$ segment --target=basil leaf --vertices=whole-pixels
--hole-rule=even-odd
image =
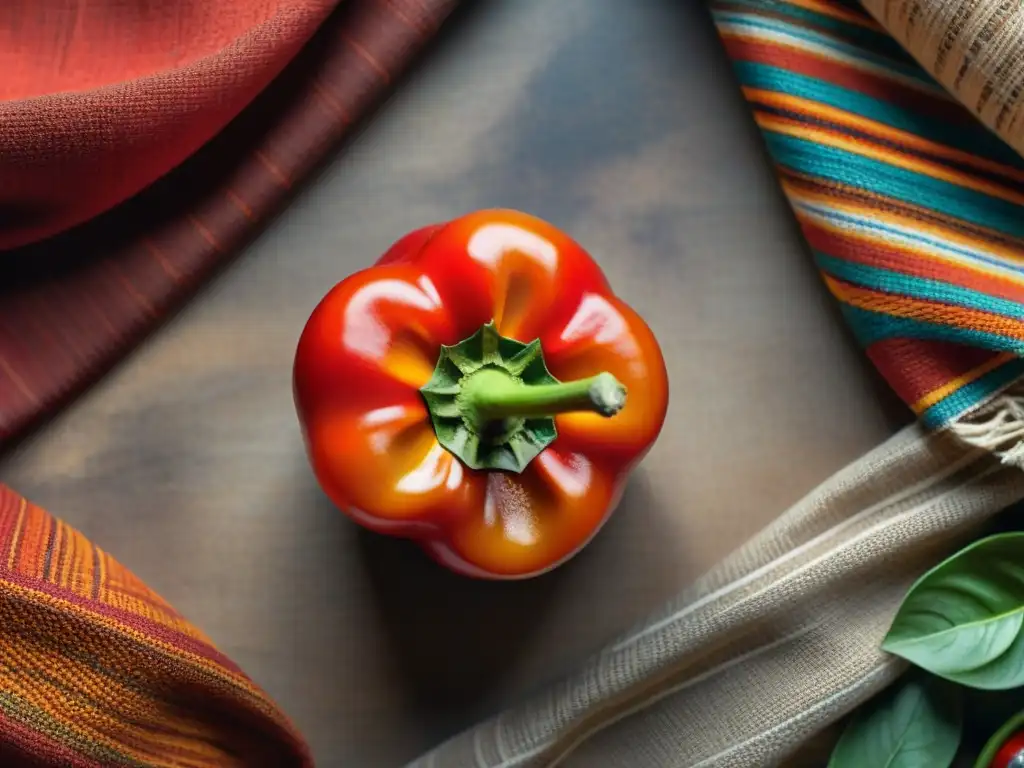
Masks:
[[[1014,532],[979,540],[948,559],[919,579],[906,596],[882,645],[883,649],[935,674],[970,687],[989,690],[1002,690],[1024,686],[1024,533]]]
[[[838,741],[829,761],[829,768],[949,768],[956,756],[961,736],[962,708],[958,690],[931,676],[915,674],[895,684],[867,703],[855,714]]]

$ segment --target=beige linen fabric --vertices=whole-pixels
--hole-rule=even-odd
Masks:
[[[863,6],[906,50],[952,94],[1019,153],[1024,153],[1024,11],[1020,0],[862,0]]]
[[[946,433],[929,434],[914,424],[828,480],[646,622],[614,640],[574,673],[537,697],[453,739],[413,763],[414,768],[529,768],[559,766],[597,768],[689,768],[771,766],[785,762],[805,741],[889,684],[903,671],[903,663],[878,649],[901,598],[916,578],[959,545],[976,535],[987,518],[1024,497],[1024,473]]]

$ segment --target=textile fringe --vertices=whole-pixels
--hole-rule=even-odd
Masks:
[[[1024,380],[1017,380],[1007,389],[987,402],[980,408],[966,415],[948,427],[956,436],[967,444],[989,451],[1005,464],[1024,469]]]

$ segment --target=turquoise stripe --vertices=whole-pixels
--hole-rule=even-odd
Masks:
[[[815,250],[814,255],[821,269],[839,279],[875,290],[920,299],[937,301],[946,304],[988,312],[1016,319],[1024,319],[1024,305],[1016,302],[976,291],[954,284],[936,280],[907,275],[886,269],[842,260]]]
[[[874,50],[891,59],[903,62],[923,72],[912,58],[891,36],[859,25],[853,24],[788,3],[777,3],[772,6],[772,12],[836,33],[857,46]],[[754,12],[764,12],[764,0],[728,0],[727,6],[749,8]],[[863,9],[855,5],[847,9],[858,15],[863,15]]]
[[[929,237],[920,232],[903,230],[898,231],[887,225],[860,217],[856,217],[824,206],[800,201],[796,201],[791,204],[796,208],[807,210],[825,218],[854,225],[857,229],[870,231],[882,234],[889,233],[894,236],[924,245],[932,246],[944,251],[960,255],[977,262],[999,267],[1010,272],[1024,273],[1024,266],[1011,263],[1005,260],[1001,260],[980,251],[962,247],[955,243],[939,238]]]
[[[719,11],[712,13],[716,22],[729,23],[742,27],[750,27],[788,35],[849,57],[869,63],[888,71],[914,80],[939,92],[939,88],[934,80],[912,60],[907,60],[905,56],[894,59],[883,54],[807,28],[776,19],[738,12]]]
[[[931,428],[939,428],[958,418],[965,412],[989,399],[1000,390],[1015,380],[1024,376],[1024,360],[1016,358],[1007,362],[970,383],[958,389],[945,398],[929,408],[921,414],[922,421]]]
[[[1024,341],[970,328],[936,324],[916,319],[894,316],[862,309],[839,302],[843,313],[861,344],[866,347],[878,342],[894,338],[911,338],[941,341],[971,345],[990,350],[1024,354]]]
[[[816,101],[953,148],[957,148],[1014,168],[1024,169],[1024,161],[980,123],[974,120],[953,124],[934,119],[856,91],[770,65],[746,61],[734,60],[734,70],[743,85],[774,91]]]
[[[829,183],[838,183],[927,208],[945,215],[1020,237],[1024,235],[1024,211],[1021,206],[912,171],[825,145],[770,131],[763,131],[770,152],[776,161],[797,171],[821,178]]]

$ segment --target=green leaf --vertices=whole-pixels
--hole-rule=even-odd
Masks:
[[[933,677],[913,673],[867,703],[853,717],[836,745],[827,768],[947,768],[953,763],[959,746],[962,724],[962,708],[958,690]]]
[[[919,579],[906,596],[882,645],[883,649],[937,675],[970,687],[989,690],[1002,690],[1024,686],[1024,533],[1014,532],[979,540],[948,559]]]

